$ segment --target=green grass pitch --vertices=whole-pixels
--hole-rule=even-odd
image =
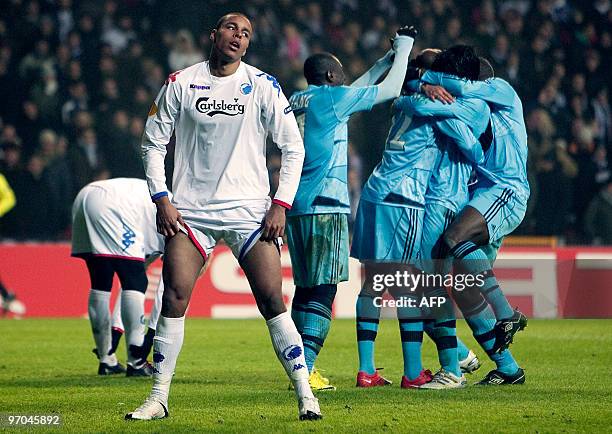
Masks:
[[[123,421],[124,414],[138,406],[149,392],[151,380],[96,376],[97,361],[91,352],[93,342],[87,321],[80,319],[68,320],[31,319],[18,321],[0,320],[0,413],[60,413],[64,419],[62,429],[48,429],[54,432],[211,432],[431,432],[440,433],[479,432],[612,432],[612,320],[531,320],[527,329],[518,335],[512,350],[528,376],[526,385],[488,388],[471,386],[461,390],[444,391],[402,390],[399,386],[402,370],[401,353],[397,321],[381,321],[377,350],[377,364],[394,384],[386,388],[356,389],[354,384],[357,367],[354,321],[336,320],[317,364],[339,389],[335,392],[318,393],[325,419],[314,422],[299,422],[293,393],[287,390],[288,381],[273,353],[263,320],[187,320],[185,341],[170,395],[170,419],[149,422]],[[484,366],[467,380],[472,384],[493,367],[461,322],[459,334],[484,362]],[[433,344],[427,340],[424,345],[424,366],[434,369],[437,365]],[[118,353],[123,358],[123,342]]]

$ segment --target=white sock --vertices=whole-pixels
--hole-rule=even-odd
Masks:
[[[143,343],[145,330],[144,327],[144,308],[145,294],[138,291],[123,289],[121,296],[121,314],[125,328],[125,332],[127,351],[127,363],[135,367],[140,362],[140,358],[132,354],[130,350],[131,346],[141,347]]]
[[[111,291],[102,291],[94,289],[90,289],[88,304],[88,312],[100,363],[105,363],[112,366],[116,363],[116,358],[109,356],[108,353],[111,347],[111,318],[109,310]]]
[[[274,349],[278,357],[293,385],[298,398],[313,397],[308,381],[309,375],[305,360],[302,340],[290,315],[289,312],[285,312],[265,322],[268,327]]]
[[[163,279],[161,276],[156,290],[154,303],[151,312],[148,324],[148,328],[156,329],[161,310],[163,297],[164,287]]]
[[[153,352],[154,374],[153,373],[154,384],[152,389],[151,396],[163,403],[167,408],[168,397],[171,381],[175,370],[177,359],[183,343],[185,317],[173,318],[166,318],[160,314],[156,330],[156,336],[154,337]]]
[[[112,313],[112,317],[111,324],[112,329],[118,329],[124,332],[124,327],[123,322],[121,316],[121,299],[122,289],[120,288],[116,298]]]

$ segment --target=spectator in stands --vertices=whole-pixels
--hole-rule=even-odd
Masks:
[[[595,197],[591,202],[588,207],[584,217],[585,223],[585,230],[591,242],[600,245],[612,245],[612,180],[610,180],[600,192]]]
[[[75,144],[68,148],[68,160],[73,176],[73,198],[82,187],[100,177],[105,178],[102,174],[106,169],[102,154],[99,148],[96,133],[93,128],[87,128],[81,132]]]
[[[65,238],[71,221],[71,205],[74,198],[72,173],[66,156],[67,146],[67,141],[64,136],[58,137],[52,130],[44,130],[40,136],[40,147],[38,153],[44,163],[44,169],[42,175],[43,180],[48,192],[49,211],[49,239]]]
[[[72,123],[74,113],[80,111],[87,111],[89,104],[89,97],[86,85],[81,81],[76,81],[69,85],[69,98],[63,105],[61,111],[62,122],[66,126]]]
[[[610,102],[612,55],[612,14],[609,1],[581,2],[474,0],[466,3],[455,0],[411,0],[407,7],[399,0],[362,1],[358,0],[307,0],[302,2],[253,0],[245,3],[245,10],[255,17],[258,41],[247,54],[250,62],[278,77],[287,95],[306,84],[300,78],[303,58],[313,51],[333,51],[340,55],[350,76],[358,76],[368,63],[381,56],[389,47],[388,39],[399,22],[411,21],[420,29],[418,47],[439,47],[460,42],[472,43],[493,62],[497,76],[507,79],[518,91],[528,116],[543,120],[543,125],[530,127],[529,178],[541,193],[530,202],[534,212],[522,232],[537,234],[543,231],[575,241],[572,233],[583,234],[581,214],[604,181],[612,153],[612,124]],[[97,175],[104,176],[104,164],[91,168],[90,154],[105,159],[106,134],[119,121],[118,134],[124,137],[111,143],[118,155],[131,155],[151,100],[170,72],[200,61],[209,48],[208,32],[203,32],[200,18],[194,18],[195,0],[184,0],[185,8],[173,8],[166,2],[156,2],[107,0],[103,2],[56,1],[6,1],[0,9],[0,93],[3,97],[0,114],[5,123],[0,141],[9,143],[8,159],[21,156],[27,163],[35,152],[40,131],[47,128],[67,138],[67,161],[75,186]],[[362,160],[365,173],[378,159],[388,126],[388,108],[375,109],[367,123],[358,117],[350,123],[356,152]],[[556,208],[557,216],[544,216],[546,204],[559,186],[558,179],[576,194],[574,206]],[[214,26],[207,18],[227,12],[227,0],[206,3],[205,28]],[[83,136],[99,137],[100,151],[85,152]],[[553,121],[552,136],[545,136],[551,130],[547,117]],[[566,152],[556,144],[568,143]],[[591,136],[590,145],[583,143],[586,136]],[[576,174],[571,168],[570,160],[576,164]],[[113,174],[121,173],[117,163]]]
[[[176,34],[173,46],[168,55],[168,64],[171,70],[174,71],[180,70],[202,61],[204,58],[202,54],[195,45],[193,35],[187,29],[182,29]]]
[[[577,164],[567,152],[566,143],[563,139],[555,139],[555,128],[550,116],[544,109],[538,109],[529,114],[527,123],[530,142],[531,157],[530,164],[534,164],[536,176],[530,180],[535,194],[530,202],[530,212],[535,200],[535,231],[540,235],[554,235],[562,232],[567,224],[567,216],[572,204],[572,179],[576,177],[578,170]]]

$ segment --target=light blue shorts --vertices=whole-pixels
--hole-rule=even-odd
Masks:
[[[363,262],[370,261],[407,263],[408,264],[417,265],[422,234],[424,209],[411,207],[373,203],[363,199],[359,203],[357,212],[351,249],[351,256]]]
[[[520,224],[525,216],[526,208],[526,203],[517,197],[511,189],[496,186],[488,188],[479,188],[474,190],[472,198],[467,205],[476,209],[484,218],[486,222],[489,234],[489,243],[493,245],[500,245],[503,238],[513,232]]]
[[[455,216],[455,212],[436,202],[426,203],[423,224],[423,232],[420,251],[421,251],[421,269],[426,272],[432,273],[437,270],[434,266],[434,261],[441,260],[445,261],[444,268],[445,272],[450,271],[451,264],[451,260],[446,257],[448,253],[445,248],[442,237],[444,232],[452,222]]]
[[[349,277],[348,260],[349,237],[348,232],[348,215],[337,213],[294,216],[287,218],[286,232],[292,264],[293,277],[295,285],[301,287],[312,287],[325,284],[337,284],[343,281],[347,281]]]

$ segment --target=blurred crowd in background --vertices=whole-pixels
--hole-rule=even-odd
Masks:
[[[168,74],[206,59],[210,49],[209,33],[220,16],[235,9],[250,15],[255,31],[245,60],[278,78],[287,96],[306,85],[302,75],[303,62],[309,54],[324,50],[338,55],[351,79],[356,78],[389,49],[389,39],[400,25],[414,24],[420,32],[414,51],[429,47],[444,48],[458,43],[471,44],[492,62],[498,76],[508,80],[522,97],[529,136],[528,172],[532,191],[528,212],[518,234],[558,236],[567,243],[612,243],[612,118],[610,105],[612,42],[612,1],[522,0],[495,1],[421,0],[278,0],[224,1],[100,0],[4,0],[0,15],[0,170],[16,193],[17,206],[0,220],[0,236],[6,239],[62,240],[70,237],[71,204],[78,190],[91,181],[111,177],[144,177],[139,146],[147,111]],[[350,123],[349,183],[354,207],[358,201],[362,184],[380,158],[390,121],[389,104],[354,117]],[[269,167],[272,184],[277,181],[280,158],[271,145]]]

